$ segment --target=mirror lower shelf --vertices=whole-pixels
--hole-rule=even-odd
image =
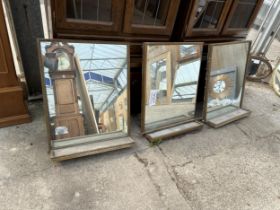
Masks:
[[[85,156],[97,154],[127,148],[133,146],[134,142],[130,137],[125,137],[117,139],[112,139],[105,141],[93,142],[85,144],[77,145],[69,147],[58,149],[51,150],[51,159],[55,160],[56,161],[61,161]]]
[[[228,124],[235,121],[246,117],[250,115],[251,112],[247,110],[243,109],[236,109],[228,113],[226,113],[220,116],[214,117],[207,121],[206,123],[210,126],[216,128],[218,128]]]
[[[183,124],[168,128],[158,131],[146,134],[145,136],[148,140],[152,142],[164,140],[169,138],[184,134],[192,131],[201,129],[203,127],[203,123],[202,123],[198,121],[194,121],[196,122],[192,122]]]

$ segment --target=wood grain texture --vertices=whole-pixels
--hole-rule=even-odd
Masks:
[[[151,133],[146,134],[145,136],[148,140],[153,142],[154,141],[163,140],[180,135],[196,130],[201,129],[203,126],[203,124],[199,122],[192,122],[188,123],[172,127]]]
[[[206,123],[212,127],[217,128],[221,127],[235,121],[246,117],[250,115],[251,112],[247,110],[243,109],[238,109],[234,111],[218,117],[212,119],[207,121]]]
[[[51,153],[51,158],[56,161],[60,161],[91,155],[107,152],[121,149],[130,147],[134,144],[134,140],[128,137],[124,137],[124,138],[115,139],[104,141],[95,142],[87,144],[75,145],[76,146],[60,149],[52,150]]]

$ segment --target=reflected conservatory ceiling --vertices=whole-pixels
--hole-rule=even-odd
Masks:
[[[124,45],[98,44],[79,43],[67,43],[75,47],[75,55],[80,61],[80,66],[84,73],[84,78],[86,82],[88,89],[89,94],[93,96],[94,103],[95,109],[100,110],[106,110],[112,103],[121,92],[127,84],[127,47]],[[47,88],[47,93],[50,101],[48,102],[52,104],[50,111],[50,115],[55,114],[54,105],[54,99],[50,96],[53,95],[52,87],[52,83],[47,68],[45,68],[45,80]],[[44,55],[45,53],[45,46],[51,44],[46,42],[45,45],[41,45],[41,50]]]

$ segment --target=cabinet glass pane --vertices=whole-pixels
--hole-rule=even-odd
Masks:
[[[164,26],[165,24],[168,13],[168,9],[170,4],[170,0],[135,0],[134,3],[134,7],[133,24],[148,25]]]
[[[251,16],[254,11],[255,7],[257,3],[257,0],[240,0],[234,13],[229,26],[231,28],[246,28],[250,19]]]
[[[67,18],[78,19],[83,20],[112,22],[112,0],[67,0],[66,3],[67,14]]]
[[[198,6],[197,10],[194,24],[194,28],[217,28],[219,20],[221,16],[223,8],[225,4],[225,0],[200,0]]]

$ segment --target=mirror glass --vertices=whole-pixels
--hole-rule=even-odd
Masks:
[[[127,45],[86,43],[54,41],[41,41],[40,44],[43,68],[43,86],[45,93],[45,101],[48,113],[48,123],[51,139],[56,141],[80,137],[90,135],[96,135],[98,140],[104,135],[113,134],[109,137],[118,136],[126,136],[128,129],[128,95],[127,91],[128,79],[128,63],[127,54],[128,49]]]
[[[200,70],[202,46],[200,43],[189,43],[161,45],[150,43],[145,46],[146,63],[145,64],[144,98],[145,104],[142,111],[142,131],[151,131],[163,127],[193,119],[195,115],[197,89]]]
[[[233,43],[217,44],[209,45],[208,60],[208,64],[209,72],[207,92],[208,97],[207,102],[207,110],[206,119],[209,120],[222,115],[233,111],[240,108],[242,99],[243,91],[244,79],[246,71],[246,68],[250,46],[250,42],[237,42]]]

